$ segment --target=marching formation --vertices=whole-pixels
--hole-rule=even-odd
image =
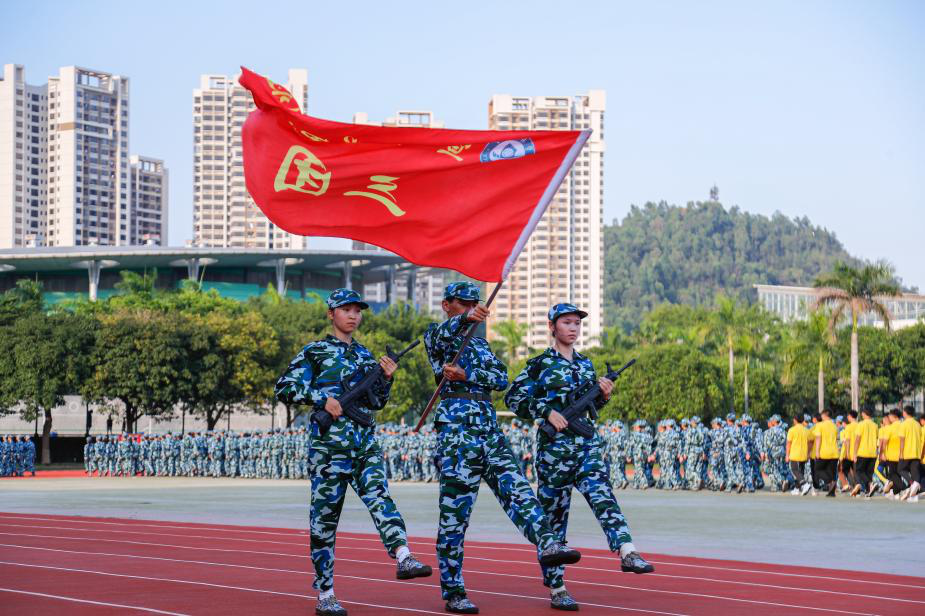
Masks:
[[[213,432],[172,435],[99,437],[86,445],[87,473],[105,475],[229,476],[311,480],[311,554],[319,596],[315,611],[322,616],[342,616],[347,613],[334,596],[335,538],[346,490],[349,485],[367,506],[388,555],[397,561],[397,579],[430,576],[432,571],[409,552],[404,521],[388,490],[389,479],[439,482],[437,550],[441,591],[448,612],[474,614],[479,608],[468,598],[463,576],[464,538],[481,483],[485,482],[519,532],[535,546],[543,584],[550,589],[551,608],[576,611],[580,603],[565,589],[565,566],[579,562],[581,554],[567,545],[566,530],[573,488],[584,495],[623,571],[641,574],[655,571],[634,547],[630,527],[614,495],[621,488],[750,492],[763,489],[803,495],[820,487],[833,496],[842,472],[852,494],[873,489],[864,473],[870,427],[859,428],[855,414],[833,422],[828,411],[796,419],[788,432],[780,416],[772,416],[763,430],[749,415],[716,417],[706,427],[699,417],[661,420],[653,427],[641,419],[629,428],[619,421],[597,424],[598,411],[608,403],[617,377],[635,362],[599,378],[590,360],[573,348],[587,314],[572,304],[556,304],[547,313],[552,346],[529,361],[509,386],[507,369],[483,338],[473,335],[474,327],[488,316],[475,284],[460,281],[446,287],[443,304],[446,320],[428,326],[423,343],[439,387],[433,427],[416,432],[401,424],[375,425],[373,412],[386,407],[401,357],[417,344],[377,359],[353,337],[368,306],[354,290],[338,289],[327,300],[331,334],[304,347],[277,382],[276,396],[282,403],[304,407],[307,427],[251,433]],[[882,491],[913,502],[917,497],[924,428],[910,416],[880,429],[874,457],[881,456],[889,476]],[[518,418],[502,427],[492,403],[492,392],[505,392],[505,404]]]
[[[0,477],[21,477],[28,473],[35,475],[35,462],[36,450],[30,436],[10,435],[0,436]]]

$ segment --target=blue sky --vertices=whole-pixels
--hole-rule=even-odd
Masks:
[[[621,218],[632,204],[662,200],[677,203],[706,198],[713,182],[719,186],[721,201],[754,213],[804,216],[835,232],[853,255],[892,262],[905,283],[925,287],[925,2],[750,2],[312,2],[31,2],[6,0],[0,13],[0,63],[24,63],[29,83],[42,83],[61,66],[75,64],[131,77],[131,152],[164,158],[171,173],[171,244],[181,244],[192,235],[192,93],[202,73],[234,74],[241,63],[283,82],[289,66],[309,69],[310,114],[348,122],[357,110],[377,121],[405,108],[431,109],[451,128],[486,128],[487,102],[493,93],[572,95],[594,88],[607,90],[605,221]]]

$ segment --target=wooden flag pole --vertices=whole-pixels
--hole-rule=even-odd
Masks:
[[[422,416],[414,429],[415,433],[419,431],[423,425],[436,402],[447,380],[443,375],[440,381],[423,412]],[[463,341],[455,355],[451,363],[456,364],[473,336],[478,323],[472,323],[465,335]],[[502,279],[493,290],[485,304],[486,308],[490,307],[494,300],[504,281]]]

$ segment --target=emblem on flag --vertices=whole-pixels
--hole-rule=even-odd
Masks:
[[[528,138],[500,141],[488,143],[484,148],[480,156],[480,161],[483,163],[514,159],[535,153],[535,147],[532,139]]]

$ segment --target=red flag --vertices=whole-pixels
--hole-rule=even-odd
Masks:
[[[503,281],[584,144],[591,131],[483,131],[367,126],[335,122],[303,115],[289,92],[283,87],[242,67],[241,85],[250,90],[258,108],[248,116],[242,131],[246,187],[265,215],[276,225],[293,234],[353,238],[385,248],[418,265],[450,268],[481,281]]]

